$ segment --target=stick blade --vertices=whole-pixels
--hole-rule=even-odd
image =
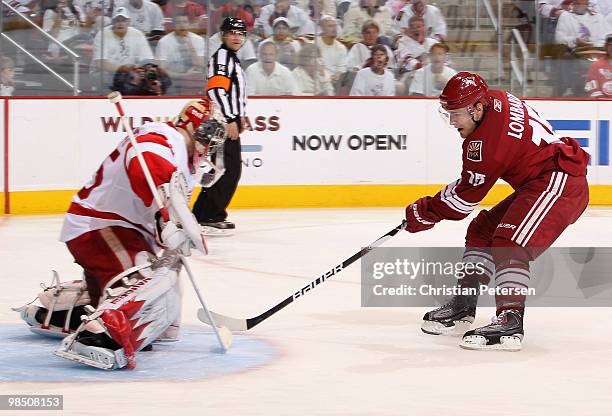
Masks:
[[[212,311],[210,311],[215,324],[221,327],[227,327],[231,331],[245,331],[248,329],[247,325],[247,321],[244,319],[239,319],[226,316],[218,314]],[[209,325],[212,325],[207,316],[206,312],[203,308],[199,308],[197,314],[199,320]]]

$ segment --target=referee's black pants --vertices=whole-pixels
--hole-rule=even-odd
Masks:
[[[224,147],[225,174],[211,187],[202,189],[193,207],[193,212],[198,222],[217,222],[226,220],[228,214],[226,210],[236,190],[242,172],[241,146],[240,139],[232,140],[228,138],[225,142]]]

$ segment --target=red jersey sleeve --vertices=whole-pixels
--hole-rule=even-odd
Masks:
[[[136,138],[140,152],[141,152],[156,187],[169,182],[172,175],[177,169],[172,148],[172,147],[163,136],[156,134],[145,134]],[[153,200],[153,196],[135,151],[131,145],[129,145],[126,155],[125,165],[131,188],[138,197],[144,202],[145,206],[151,206]]]
[[[453,220],[460,220],[468,216],[478,205],[487,194],[500,177],[505,167],[503,160],[498,157],[496,149],[484,140],[475,140],[465,139],[463,145],[463,163],[461,177],[445,187],[433,197],[429,198],[426,205],[427,211],[426,215],[437,222],[444,219]]]

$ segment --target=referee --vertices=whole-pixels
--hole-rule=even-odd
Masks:
[[[231,140],[226,140],[224,147],[224,156],[225,173],[210,189],[202,188],[193,209],[194,214],[206,233],[213,234],[221,234],[231,232],[235,227],[234,223],[227,221],[227,208],[236,190],[242,171],[240,133],[249,127],[245,109],[247,100],[246,93],[247,89],[245,76],[236,53],[243,45],[246,39],[246,24],[240,19],[227,16],[222,23],[220,29],[222,37],[222,44],[209,61],[208,72],[207,94],[225,116],[227,123],[227,137]]]

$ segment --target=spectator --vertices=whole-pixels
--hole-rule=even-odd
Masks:
[[[43,14],[43,30],[58,40],[63,43],[75,36],[79,35],[79,18],[78,13],[71,0],[53,0],[48,3],[48,7]],[[48,51],[52,58],[57,58],[60,53],[60,48],[55,42],[49,42]]]
[[[325,15],[335,16],[335,14],[330,14],[326,13],[326,0],[309,0],[308,5],[307,11],[309,19],[307,26],[304,30],[304,33],[308,35],[318,35],[321,33],[320,22],[321,18]],[[327,4],[331,3],[328,0]]]
[[[178,14],[183,14],[188,17],[190,24],[190,29],[198,33],[208,26],[205,8],[201,5],[190,0],[169,0],[162,8],[165,17],[171,19]],[[171,27],[166,27],[166,31],[169,32],[174,29]]]
[[[122,95],[128,96],[132,95],[137,96],[156,96],[165,95],[169,86],[171,85],[171,80],[166,72],[155,64],[149,63],[142,66],[130,65],[123,65],[119,67],[113,78],[112,90],[121,92]]]
[[[392,73],[386,69],[389,58],[390,58],[384,45],[378,44],[371,47],[371,57],[365,67],[358,72],[356,76],[350,92],[350,96],[391,96],[395,95],[395,80]]]
[[[283,17],[277,17],[273,23],[273,34],[269,41],[272,41],[277,47],[278,53],[278,57],[277,61],[291,70],[296,66],[296,57],[301,47],[300,43],[292,37],[287,19]]]
[[[565,45],[571,49],[579,47],[603,47],[605,36],[608,32],[608,28],[604,18],[601,14],[589,10],[588,0],[574,0],[572,8],[570,13],[562,13],[559,17],[556,30],[556,42]]]
[[[134,64],[138,64],[145,60],[153,60],[153,55],[144,34],[139,30],[129,26],[129,15],[125,7],[119,7],[114,12],[111,26],[106,28],[97,34],[94,40],[93,68],[102,71],[104,84],[109,86],[116,71],[121,65]]]
[[[562,56],[563,60],[557,79],[559,86],[556,94],[564,96],[584,96],[584,74],[586,74],[591,63],[588,59],[592,53],[594,47],[603,47],[608,29],[607,24],[601,14],[592,12],[589,8],[588,0],[574,0],[570,12],[560,14],[558,19],[555,36],[556,42],[565,46],[566,50]]]
[[[359,2],[352,4],[344,15],[343,36],[344,38],[361,40],[363,23],[367,20],[374,20],[378,25],[380,33],[387,38],[385,43],[390,43],[397,32],[394,26],[390,10],[386,7],[379,4],[379,0],[359,0]]]
[[[193,95],[201,93],[202,87],[205,83],[204,71],[205,65],[204,57],[205,53],[205,44],[203,38],[189,31],[189,21],[187,16],[183,14],[179,14],[174,17],[173,22],[175,31],[163,37],[158,43],[156,50],[156,59],[158,63],[168,74],[173,81],[170,95]]]
[[[289,69],[277,62],[278,50],[277,46],[273,42],[265,41],[258,46],[258,55],[259,61],[251,66],[246,70],[247,86],[248,95],[263,95],[274,96],[297,95],[297,90],[296,83]]]
[[[397,65],[400,74],[414,71],[424,66],[427,62],[428,51],[438,41],[430,37],[426,37],[425,32],[425,23],[423,18],[415,15],[410,18],[408,27],[403,35],[399,38],[396,53]]]
[[[337,16],[337,8],[335,0],[295,0],[291,2],[306,12],[310,16],[312,21],[318,22],[312,17],[314,16],[319,17],[323,15]]]
[[[439,96],[444,88],[449,79],[457,73],[455,70],[447,66],[449,48],[446,44],[438,43],[432,46],[429,53],[429,64],[417,70],[411,83],[409,89],[409,95],[414,96]]]
[[[602,57],[591,65],[587,74],[585,88],[586,93],[591,97],[612,98],[612,33],[607,34],[606,45],[605,44],[606,55]]]
[[[320,49],[325,67],[330,72],[332,81],[337,88],[347,70],[347,48],[336,39],[338,31],[337,26],[337,22],[335,18],[325,15],[320,22],[322,32],[320,37],[317,37],[315,42]]]
[[[314,44],[306,42],[297,55],[297,66],[292,73],[296,83],[297,90],[295,95],[306,96],[334,96],[334,90],[329,72],[325,68],[321,60],[321,54],[319,48]]]
[[[561,13],[569,10],[572,2],[571,0],[540,0],[538,3],[538,7],[540,15],[545,18],[550,18],[554,19],[558,18]]]
[[[447,36],[447,29],[445,20],[440,10],[433,5],[425,4],[425,0],[411,0],[410,4],[407,4],[396,17],[396,23],[400,32],[405,30],[408,26],[409,21],[412,16],[415,15],[423,17],[425,24],[426,32],[426,36],[434,38],[440,41],[444,41]]]
[[[103,28],[111,24],[111,18],[104,14],[105,1],[101,0],[88,1],[86,2],[81,2],[81,6],[76,6],[77,2],[75,0],[75,9],[80,10],[79,14],[81,19],[82,33],[87,34],[93,38]]]
[[[164,35],[163,14],[161,8],[156,4],[148,0],[128,0],[123,2],[120,4],[126,8],[130,16],[130,26],[139,30],[145,34],[149,40],[157,40]]]
[[[0,57],[0,96],[12,96],[15,90],[14,81],[14,63],[12,59],[8,57]]]
[[[290,0],[275,0],[274,4],[268,4],[261,9],[261,13],[255,24],[258,35],[264,38],[270,37],[273,33],[272,25],[275,19],[279,17],[285,17],[287,20],[292,33],[298,35],[306,34],[309,28],[310,20],[308,16],[303,10],[296,6],[290,4]]]
[[[253,32],[254,28],[254,22],[255,20],[252,14],[245,9],[245,0],[229,0],[226,4],[217,9],[212,15],[211,27],[218,28],[223,20],[227,17],[233,17],[241,19],[246,25],[248,32]]]
[[[361,42],[354,44],[348,52],[347,57],[347,64],[348,70],[355,73],[364,67],[365,64],[371,56],[371,49],[377,42],[380,32],[378,23],[373,20],[366,20],[363,24],[361,29],[362,37]],[[391,49],[385,45],[388,55],[390,58],[387,67],[389,70],[394,71],[395,67],[395,61]]]

